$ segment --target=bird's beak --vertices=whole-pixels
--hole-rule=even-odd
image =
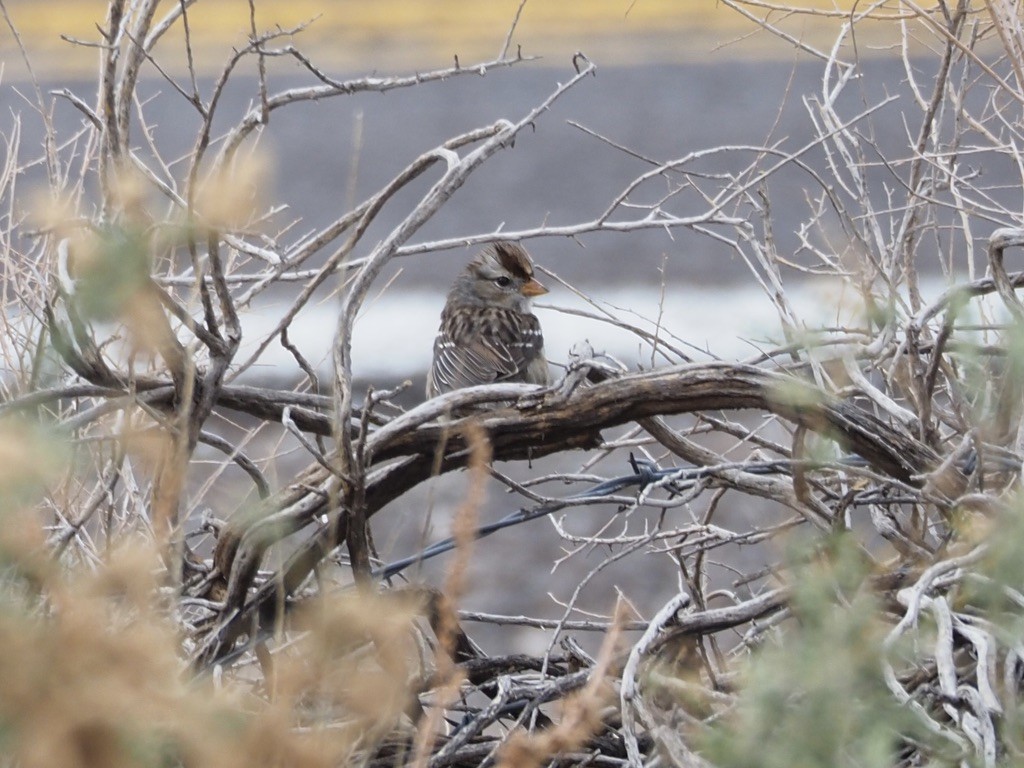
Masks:
[[[526,297],[533,297],[545,294],[549,292],[547,288],[537,280],[531,277],[529,281],[524,284],[520,290],[521,294]]]

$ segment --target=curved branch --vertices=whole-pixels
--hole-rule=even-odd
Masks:
[[[565,399],[552,394],[528,411],[500,410],[481,419],[493,443],[496,458],[508,460],[542,455],[598,441],[600,430],[645,418],[711,410],[764,410],[836,440],[844,449],[862,456],[875,469],[906,483],[919,484],[915,478],[937,465],[938,455],[907,433],[895,428],[850,402],[842,401],[795,378],[745,365],[718,362],[681,365],[606,381],[577,392]],[[451,431],[446,455],[456,455],[465,448],[449,424],[427,424],[410,431],[399,431],[397,420],[370,437],[368,451],[378,460],[433,451]],[[400,420],[417,421],[420,409],[432,407],[427,403],[403,415]],[[384,432],[395,437],[377,439]]]

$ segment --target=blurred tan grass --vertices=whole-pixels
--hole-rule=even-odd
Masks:
[[[386,66],[391,70],[436,68],[449,65],[456,54],[462,63],[496,57],[519,6],[519,0],[476,2],[472,0],[342,0],[334,2],[319,0],[265,0],[257,4],[256,26],[260,31],[309,25],[298,40],[320,65],[342,71],[367,72]],[[755,34],[755,24],[727,6],[706,0],[530,0],[523,9],[512,44],[522,43],[523,53],[565,62],[579,49],[603,65],[699,60],[724,45],[728,55],[791,56],[794,49],[763,33]],[[95,0],[51,0],[43,6],[33,0],[8,0],[7,8],[38,73],[45,76],[91,76],[96,67],[96,49],[67,43],[61,36],[93,43],[98,39],[97,25],[104,24],[105,3]],[[219,70],[233,49],[244,45],[249,24],[249,5],[243,0],[203,0],[188,10],[193,49],[200,71],[209,75]],[[795,36],[827,44],[837,20],[803,15],[784,24]],[[184,60],[180,23],[160,43],[154,53],[161,66],[174,73]],[[6,78],[21,76],[24,69],[10,33],[0,37],[0,60],[5,64]],[[809,0],[800,7],[845,12],[852,7],[852,0]],[[163,0],[158,17],[177,4]],[[752,8],[759,16],[769,11]],[[772,13],[781,20],[786,14]]]

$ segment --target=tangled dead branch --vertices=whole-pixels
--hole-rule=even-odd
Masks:
[[[499,385],[466,389],[440,397],[368,433],[364,453],[369,464],[364,494],[367,518],[429,477],[465,466],[468,454],[462,431],[464,424],[483,428],[496,460],[524,459],[574,449],[600,447],[602,430],[638,421],[649,425],[654,418],[701,411],[753,409],[778,413],[797,424],[822,433],[867,461],[878,472],[905,486],[921,485],[925,474],[939,467],[937,454],[911,436],[889,426],[864,410],[826,395],[792,377],[770,373],[748,366],[695,364],[611,379],[564,395],[557,391],[544,395],[528,385]],[[261,596],[247,604],[248,593],[266,548],[329,516],[344,478],[327,467],[314,466],[269,502],[269,515],[227,526],[220,534],[213,565],[227,582],[222,619],[224,636],[233,640],[239,630],[248,630],[267,603],[277,599],[276,589],[288,595],[304,581],[318,561],[344,542],[348,530],[343,516],[321,525],[281,574],[269,578]],[[827,528],[836,523],[821,505],[805,503],[787,486],[723,471],[718,478],[726,487],[737,483],[745,491],[770,498],[796,510],[817,525]],[[529,403],[453,423],[436,421],[436,415],[465,404],[504,400],[519,393]],[[658,421],[651,431],[654,439],[680,460],[701,464],[687,448],[689,440]],[[951,490],[967,482],[954,465],[945,486]],[[211,663],[226,647],[220,638],[204,663]],[[262,622],[273,627],[274,618],[263,611]]]

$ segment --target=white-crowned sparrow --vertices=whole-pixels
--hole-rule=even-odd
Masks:
[[[550,380],[548,366],[544,353],[542,332],[538,320],[530,311],[530,298],[549,292],[533,275],[532,261],[526,251],[517,243],[501,241],[488,245],[472,260],[454,282],[441,315],[441,324],[434,343],[432,367],[427,379],[427,396],[432,397],[451,390],[479,384],[498,382],[522,382],[547,385]]]

